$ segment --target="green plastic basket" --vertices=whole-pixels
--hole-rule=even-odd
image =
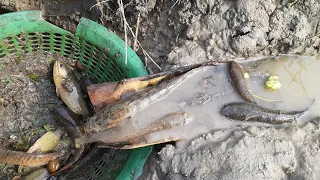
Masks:
[[[125,78],[147,75],[147,73],[142,62],[132,49],[128,47],[128,60],[126,64],[125,59],[125,44],[119,37],[112,33],[102,26],[86,18],[82,18],[79,24],[75,35],[56,26],[45,21],[41,16],[41,11],[22,11],[0,15],[0,59],[8,55],[21,55],[33,52],[60,54],[72,60],[79,60],[86,68],[87,73],[99,82],[114,81],[118,81]],[[98,149],[99,158],[92,163],[80,168],[82,172],[87,172],[82,175],[81,179],[109,179],[128,180],[136,178],[142,171],[143,166],[153,147],[146,147],[132,150]]]

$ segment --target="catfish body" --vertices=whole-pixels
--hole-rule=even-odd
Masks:
[[[192,116],[184,112],[173,112],[166,115],[152,123],[146,126],[135,128],[132,127],[128,128],[120,126],[115,127],[94,133],[90,134],[85,134],[75,140],[77,145],[79,146],[83,144],[95,142],[102,142],[106,144],[116,144],[125,142],[126,143],[139,144],[139,147],[146,146],[149,144],[144,141],[144,145],[140,145],[140,141],[146,136],[156,132],[161,131],[168,130],[176,127],[180,127],[188,123],[192,120]],[[162,139],[164,137],[158,137],[161,139],[156,141],[160,143],[165,141],[165,139]]]
[[[226,105],[220,110],[220,114],[226,117],[234,120],[245,121],[249,121],[262,122],[272,124],[294,123],[305,111],[297,111],[287,112],[279,110],[274,110],[266,108],[264,108],[256,104],[252,103],[240,102],[236,102],[238,103],[231,103]]]
[[[41,166],[46,164],[51,160],[59,157],[60,155],[57,153],[49,153],[45,154],[33,153],[29,153],[18,151],[14,151],[10,150],[0,149],[0,163],[6,163],[10,164],[21,165],[31,167]]]
[[[257,104],[257,103],[253,96],[252,96],[247,88],[247,86],[246,81],[244,76],[244,72],[242,68],[238,63],[233,61],[233,62],[230,63],[229,69],[229,73],[231,80],[231,82],[234,88],[239,95],[247,102],[253,103]]]

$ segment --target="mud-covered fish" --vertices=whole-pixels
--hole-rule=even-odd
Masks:
[[[184,112],[174,112],[166,115],[151,124],[140,128],[136,127],[122,127],[122,125],[108,129],[106,130],[91,134],[85,134],[76,140],[76,144],[79,145],[87,143],[96,142],[102,142],[111,147],[114,145],[121,144],[121,143],[130,144],[132,148],[135,148],[134,144],[136,144],[140,147],[149,145],[149,143],[153,144],[153,142],[146,142],[144,138],[146,136],[156,132],[171,129],[175,127],[183,126],[188,123],[192,120],[192,116]],[[159,140],[153,140],[159,143],[166,142],[164,138]],[[144,145],[142,145],[140,141],[143,141]]]
[[[74,139],[75,138],[79,137],[83,133],[79,126],[81,126],[80,121],[82,118],[82,117],[76,114],[69,109],[65,107],[62,106],[55,109],[54,114],[54,116],[57,122],[60,127],[66,129],[66,132],[67,130],[69,136]]]
[[[31,146],[27,152],[28,153],[35,153],[33,152],[41,153],[45,153],[54,151],[58,145],[60,141],[60,137],[62,136],[63,132],[61,129],[57,129],[56,131],[50,131],[46,133],[42,136]],[[20,173],[28,171],[33,169],[33,168],[21,166],[19,166],[18,171]]]
[[[87,133],[92,133],[102,131],[114,127],[118,126],[123,123],[130,121],[130,117],[132,117],[141,111],[149,106],[155,101],[165,96],[171,92],[177,87],[186,79],[196,73],[200,69],[193,69],[185,74],[169,79],[155,86],[152,86],[148,88],[135,92],[134,95],[128,96],[115,102],[115,103],[104,108],[98,112],[86,122],[84,127]]]
[[[57,131],[50,131],[46,133],[42,136],[31,146],[27,152],[28,153],[39,152],[43,153],[50,152],[54,151],[57,146],[58,146],[60,139],[60,138],[63,134],[63,131],[60,129],[55,130]]]
[[[81,117],[74,113],[72,111],[65,107],[59,107],[54,111],[54,115],[59,125],[67,130],[69,136],[73,139],[80,137],[83,133],[81,129],[80,128],[81,125],[79,121]],[[84,144],[80,146],[80,147],[76,149],[71,160],[70,160],[68,164],[67,164],[58,171],[51,175],[55,176],[71,168],[75,162],[77,162],[80,158],[85,150]]]
[[[231,103],[224,106],[220,111],[221,114],[226,117],[234,120],[245,121],[249,121],[262,122],[272,124],[293,123],[306,111],[297,111],[287,112],[279,110],[274,110],[266,108],[261,107],[258,105],[253,103],[239,102],[237,103]]]
[[[83,99],[83,94],[79,85],[76,77],[68,66],[62,62],[58,60],[54,63],[53,73],[53,77],[56,88],[56,91],[63,101],[71,110],[77,114],[82,115],[86,117],[89,113],[87,102]]]
[[[230,64],[229,71],[231,82],[233,86],[236,91],[246,102],[257,103],[256,101],[249,91],[247,87],[246,81],[244,76],[244,72],[242,68],[237,62],[233,61]]]
[[[12,179],[14,180],[43,180],[47,178],[50,174],[47,169],[43,168],[38,168],[40,169],[35,170],[28,174],[21,176],[17,176]]]
[[[21,165],[30,167],[41,166],[47,164],[50,160],[58,158],[61,155],[58,153],[49,153],[45,154],[33,153],[29,153],[18,151],[14,151],[10,150],[0,149],[0,163],[6,163],[10,164]]]

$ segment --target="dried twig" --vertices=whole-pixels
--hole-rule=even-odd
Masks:
[[[135,35],[131,27],[127,24],[128,28],[130,31],[132,35],[135,39],[137,39],[137,42],[139,46],[142,50],[145,56],[149,58],[157,67],[158,68],[161,70],[161,68],[153,59],[146,51],[143,47]]]
[[[124,11],[123,3],[122,0],[118,0],[118,4],[120,9],[121,15],[122,13],[122,18],[124,26],[125,36],[125,52],[126,50],[125,57],[125,64],[127,64],[128,52],[128,47],[127,42],[128,44],[127,35],[127,24],[129,23],[127,23]]]
[[[100,5],[101,4],[105,3],[111,0],[105,0],[100,2],[99,2],[92,6],[91,6],[89,10],[90,10],[95,7]]]
[[[139,12],[137,19],[136,25],[135,38],[133,46],[135,52],[136,51],[138,50],[137,47],[137,40],[139,29],[140,18],[140,14]]]

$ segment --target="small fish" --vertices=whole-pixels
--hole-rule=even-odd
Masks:
[[[56,88],[57,95],[60,96],[63,101],[73,112],[77,114],[82,115],[85,117],[88,116],[89,112],[87,102],[84,100],[82,91],[81,90],[80,85],[78,84],[76,76],[73,73],[67,66],[67,65],[62,62],[58,60],[54,63],[53,73],[53,77]]]
[[[72,111],[65,107],[59,107],[54,111],[54,115],[59,125],[67,130],[69,136],[73,139],[80,137],[83,133],[80,128],[80,124],[79,120],[82,118],[80,116],[72,112]],[[75,151],[72,158],[69,162],[69,163],[53,174],[50,176],[55,176],[71,168],[75,162],[77,162],[80,158],[85,150],[85,146],[81,145],[79,148],[75,149]]]
[[[0,163],[6,163],[10,164],[21,165],[30,167],[41,166],[46,164],[51,160],[59,157],[61,155],[58,153],[49,153],[45,154],[33,153],[27,153],[25,152],[8,150],[0,149]]]
[[[232,103],[225,105],[222,109],[221,107],[220,114],[221,114],[226,117],[234,120],[245,121],[249,121],[262,122],[272,124],[294,123],[305,111],[300,111],[286,112],[279,110],[274,110],[266,108],[260,107],[259,105],[252,103],[240,102],[236,102],[238,103]]]
[[[45,153],[54,151],[58,145],[60,141],[60,137],[62,136],[63,132],[61,129],[57,129],[56,131],[52,132],[50,131],[46,133],[42,136],[31,146],[27,152],[28,153],[35,153],[33,152],[41,153]],[[20,173],[29,171],[30,168],[29,167],[19,166],[18,171]],[[32,171],[32,168],[31,169]]]
[[[80,146],[79,145],[87,143],[96,142],[102,142],[106,144],[118,144],[122,142],[131,142],[139,144],[139,147],[142,147],[140,142],[137,142],[137,140],[141,140],[146,136],[155,132],[160,131],[171,129],[177,127],[184,125],[188,123],[192,120],[192,116],[184,112],[174,112],[166,115],[146,127],[137,128],[127,128],[120,125],[106,130],[91,134],[85,134],[79,138],[76,139],[76,145]],[[164,141],[159,140],[158,142],[163,142]],[[147,146],[146,142],[143,146]]]
[[[247,87],[246,81],[244,76],[244,72],[242,68],[237,62],[233,61],[230,63],[229,72],[230,76],[232,85],[240,96],[247,102],[258,104],[254,98],[250,93]]]
[[[68,108],[61,106],[54,110],[54,116],[57,122],[61,128],[63,128],[67,130],[69,136],[74,139],[75,138],[79,137],[83,133],[80,128],[81,125],[79,121],[80,119],[81,121],[82,117],[78,115],[73,112]]]
[[[47,169],[43,168],[38,168],[40,169],[35,170],[32,172],[26,175],[21,176],[17,176],[12,179],[14,180],[43,180],[45,179],[50,175]]]
[[[54,151],[57,146],[58,146],[60,138],[63,134],[63,131],[60,129],[55,130],[57,131],[50,131],[46,133],[42,136],[31,146],[27,152],[28,153],[39,152],[44,153]]]

